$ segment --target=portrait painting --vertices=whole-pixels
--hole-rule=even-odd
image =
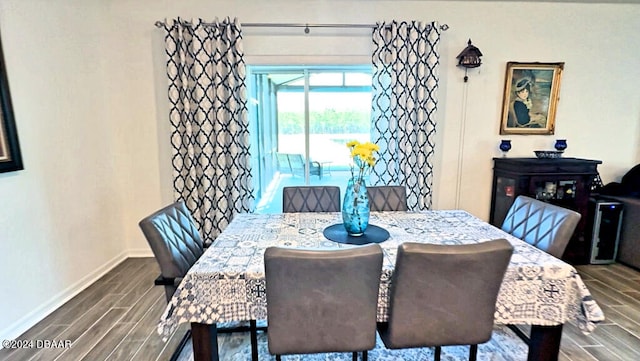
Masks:
[[[560,79],[565,63],[526,63],[508,62],[506,67],[505,84],[500,134],[536,134],[547,135],[554,134],[556,109],[559,97]]]
[[[1,41],[0,43],[0,173],[14,171],[23,169],[21,154],[19,145],[17,132],[10,95],[7,75]]]

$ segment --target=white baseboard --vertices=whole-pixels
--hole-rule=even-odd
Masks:
[[[51,313],[103,276],[128,257],[146,257],[141,250],[138,252],[132,252],[141,255],[135,256],[129,251],[125,251],[113,258],[93,272],[87,275],[55,296],[50,300],[12,324],[7,328],[0,331],[0,339],[5,340],[12,340],[17,338],[26,331],[35,325]],[[150,253],[148,249],[146,253]]]
[[[127,253],[127,257],[133,258],[150,257],[154,257],[154,255],[151,250],[151,249],[147,247],[147,248],[134,249],[130,249]]]

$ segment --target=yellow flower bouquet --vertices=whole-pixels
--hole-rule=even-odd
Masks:
[[[351,175],[354,181],[361,181],[366,173],[368,171],[375,165],[376,159],[373,153],[379,151],[379,146],[370,142],[361,143],[355,140],[354,140],[347,143],[347,147],[350,149],[353,162],[351,169]]]

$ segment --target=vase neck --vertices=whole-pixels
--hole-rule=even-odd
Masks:
[[[364,178],[357,177],[353,177],[349,179],[349,184],[356,185],[354,184],[366,185],[366,182]]]

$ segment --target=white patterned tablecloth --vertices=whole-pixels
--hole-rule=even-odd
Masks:
[[[495,318],[496,324],[524,324],[550,326],[574,321],[585,334],[591,332],[604,318],[603,312],[593,299],[574,267],[537,249],[464,211],[429,211],[425,212],[372,212],[370,223],[389,230],[390,238],[380,244],[385,252],[377,316],[379,322],[387,319],[389,279],[393,271],[398,245],[406,241],[439,244],[469,244],[505,237],[515,248],[498,297]],[[158,332],[165,338],[169,337],[180,323],[193,322],[208,324],[223,322],[267,319],[263,256],[266,248],[272,246],[284,246],[301,248],[330,249],[353,247],[352,245],[333,242],[323,236],[324,227],[343,222],[339,213],[288,213],[284,214],[238,214],[186,275],[167,307],[158,326]]]

